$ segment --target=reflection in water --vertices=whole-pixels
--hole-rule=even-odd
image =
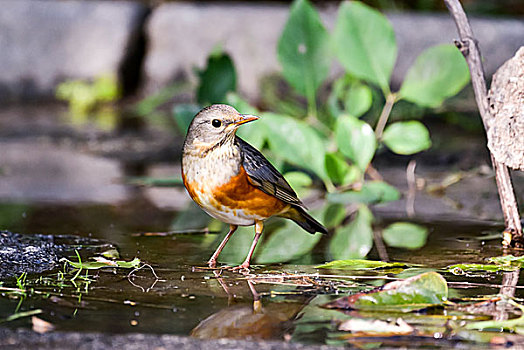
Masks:
[[[249,278],[245,281],[253,297],[253,303],[249,305],[232,305],[235,301],[235,295],[231,293],[230,289],[218,271],[214,271],[217,280],[228,296],[228,307],[221,310],[213,314],[202,321],[191,331],[191,336],[202,339],[232,338],[237,339],[243,339],[247,338],[256,339],[270,339],[283,338],[285,333],[291,326],[291,321],[304,306],[296,302],[283,302],[271,303],[263,307],[261,299],[255,288],[254,284]]]

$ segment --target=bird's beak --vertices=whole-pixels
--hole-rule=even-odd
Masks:
[[[240,115],[240,119],[236,120],[233,124],[237,126],[259,119],[260,118],[254,115],[242,114]]]

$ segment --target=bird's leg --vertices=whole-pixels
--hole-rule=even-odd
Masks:
[[[255,236],[251,246],[248,254],[245,260],[241,265],[237,266],[232,269],[233,271],[242,270],[249,270],[250,265],[250,261],[262,232],[263,228],[263,222],[261,221],[255,221]]]
[[[237,227],[236,225],[230,225],[230,229],[229,231],[216,250],[211,257],[208,262],[208,266],[215,269],[216,265],[217,259],[219,255],[223,249],[234,232],[236,231]]]

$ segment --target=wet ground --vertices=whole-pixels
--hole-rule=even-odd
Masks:
[[[1,250],[0,323],[4,345],[16,344],[49,344],[28,330],[46,333],[51,339],[83,343],[76,336],[95,334],[144,334],[143,338],[128,341],[144,342],[152,334],[187,336],[199,339],[229,339],[282,341],[297,344],[363,345],[420,346],[475,348],[492,340],[452,336],[440,340],[433,337],[364,338],[359,344],[347,339],[338,329],[340,322],[352,318],[374,318],[378,315],[324,309],[321,305],[338,297],[431,270],[440,272],[447,280],[451,298],[487,297],[498,294],[509,272],[450,272],[445,267],[459,263],[486,263],[487,258],[505,254],[500,245],[501,221],[492,178],[489,172],[470,165],[477,143],[469,143],[470,149],[459,154],[470,162],[444,164],[433,159],[420,158],[417,174],[425,184],[437,187],[433,193],[421,190],[416,193],[414,217],[408,220],[424,225],[430,233],[423,248],[414,250],[386,247],[390,261],[407,263],[406,267],[389,270],[345,270],[316,268],[328,259],[326,253],[329,237],[322,238],[313,251],[284,264],[256,265],[249,275],[205,269],[205,264],[226,229],[214,223],[210,228],[221,233],[202,231],[201,213],[190,208],[186,193],[180,188],[145,188],[126,184],[127,176],[144,175],[161,177],[174,176],[180,171],[174,163],[140,164],[140,155],[152,151],[146,147],[119,159],[111,156],[127,149],[125,138],[107,143],[108,152],[95,151],[88,137],[49,137],[46,124],[34,116],[33,135],[16,132],[16,120],[1,134],[0,229],[24,235],[0,234]],[[448,310],[438,309],[401,316],[414,324],[427,322],[429,314],[434,322],[435,334],[446,331],[449,320],[464,320],[464,315],[450,314]],[[106,260],[127,262],[140,258],[140,269],[113,267],[79,271],[60,258],[78,263],[105,253]],[[407,218],[407,200],[405,196],[400,202],[373,208],[376,215],[375,231],[393,221]],[[405,164],[394,166],[379,158],[377,167],[385,178],[406,193]],[[9,252],[19,257],[25,252],[37,258],[19,265],[7,264]],[[173,346],[188,338],[167,338],[157,346]],[[380,261],[379,251],[374,247],[368,258]],[[472,316],[477,321],[491,318],[490,313]],[[524,297],[521,287],[512,290],[518,300]],[[400,315],[383,313],[380,318],[394,320]],[[272,347],[271,343],[250,343],[252,347]],[[169,153],[160,141],[153,146]],[[252,233],[239,232],[248,241]],[[456,173],[455,184],[446,176]],[[36,254],[35,245],[46,248]],[[320,203],[310,199],[313,209]],[[32,273],[22,274],[30,265]],[[217,346],[213,343],[200,343],[204,346]],[[517,195],[522,199],[522,185]],[[519,315],[509,312],[506,317]]]
[[[489,257],[502,255],[499,237],[495,236],[501,226],[483,223],[476,224],[455,222],[426,223],[430,233],[427,244],[417,251],[387,248],[391,260],[421,265],[416,267],[394,271],[330,270],[314,268],[325,261],[322,241],[309,256],[286,264],[256,266],[248,276],[226,271],[219,273],[202,268],[216,245],[219,235],[207,233],[167,234],[171,218],[168,212],[132,208],[133,202],[123,208],[107,205],[26,205],[3,203],[4,228],[19,232],[52,232],[57,235],[74,233],[92,240],[77,241],[76,247],[85,258],[94,254],[93,247],[103,247],[105,241],[119,248],[120,259],[128,261],[136,257],[148,265],[139,270],[108,268],[81,272],[82,277],[71,283],[72,272],[60,263],[47,273],[29,274],[22,283],[28,292],[23,295],[9,292],[9,288],[17,288],[16,278],[5,279],[1,287],[5,288],[0,299],[0,319],[4,320],[2,327],[34,329],[34,318],[25,317],[5,322],[11,315],[38,310],[36,317],[50,323],[53,331],[162,334],[187,335],[203,339],[223,338],[290,341],[308,344],[341,344],[336,321],[347,319],[346,313],[323,309],[319,305],[348,292],[355,292],[400,277],[405,277],[430,269],[441,271],[448,282],[454,296],[471,297],[497,294],[501,288],[503,273],[481,273],[463,276],[443,271],[446,266],[458,263],[482,263]],[[129,218],[127,214],[139,211],[143,210],[140,220]],[[377,252],[373,251],[368,258],[378,260]],[[70,248],[68,258],[77,261]],[[61,280],[58,276],[63,271],[68,277]],[[516,297],[523,297],[520,287],[516,292]],[[145,227],[151,227],[156,233],[146,232]],[[406,344],[401,338],[396,345]],[[478,239],[482,235],[488,239]]]

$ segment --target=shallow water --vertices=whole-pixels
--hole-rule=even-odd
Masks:
[[[0,300],[0,320],[17,312],[40,309],[38,317],[52,324],[55,330],[121,333],[137,332],[188,335],[203,338],[279,339],[310,343],[341,344],[334,320],[346,320],[351,314],[316,307],[349,291],[354,292],[384,283],[388,279],[402,278],[430,269],[441,269],[451,264],[472,262],[484,263],[486,258],[503,254],[499,239],[481,240],[479,236],[495,232],[501,228],[490,224],[459,222],[437,222],[423,223],[430,231],[428,242],[423,248],[413,251],[402,249],[386,248],[390,260],[422,265],[408,270],[377,271],[317,270],[316,265],[323,263],[325,245],[321,241],[307,257],[285,264],[256,266],[248,277],[225,270],[220,274],[202,268],[215,248],[220,235],[199,233],[146,236],[145,232],[167,232],[176,213],[157,209],[149,204],[128,202],[124,205],[38,204],[1,203],[2,228],[21,233],[73,234],[102,240],[118,247],[122,260],[130,260],[137,257],[149,265],[127,276],[130,270],[110,268],[90,271],[91,284],[78,279],[75,286],[66,280],[62,286],[56,284],[57,273],[65,269],[61,266],[51,272],[27,277],[28,285],[35,291],[22,298],[5,292]],[[503,273],[483,273],[458,276],[441,271],[448,282],[453,297],[471,297],[498,294]],[[2,324],[9,327],[31,327],[31,318],[25,317]],[[56,281],[50,285],[35,281],[40,276]],[[442,324],[447,316],[437,309],[435,317]],[[3,287],[16,287],[15,279],[4,280]],[[378,253],[374,249],[367,258],[378,260]],[[401,346],[407,340],[400,338],[390,344]],[[451,343],[434,341],[430,344],[445,347]],[[517,289],[515,297],[523,297],[522,289]],[[480,285],[464,285],[459,282],[478,283]],[[403,317],[417,319],[417,314]],[[420,339],[422,346],[428,339]]]

